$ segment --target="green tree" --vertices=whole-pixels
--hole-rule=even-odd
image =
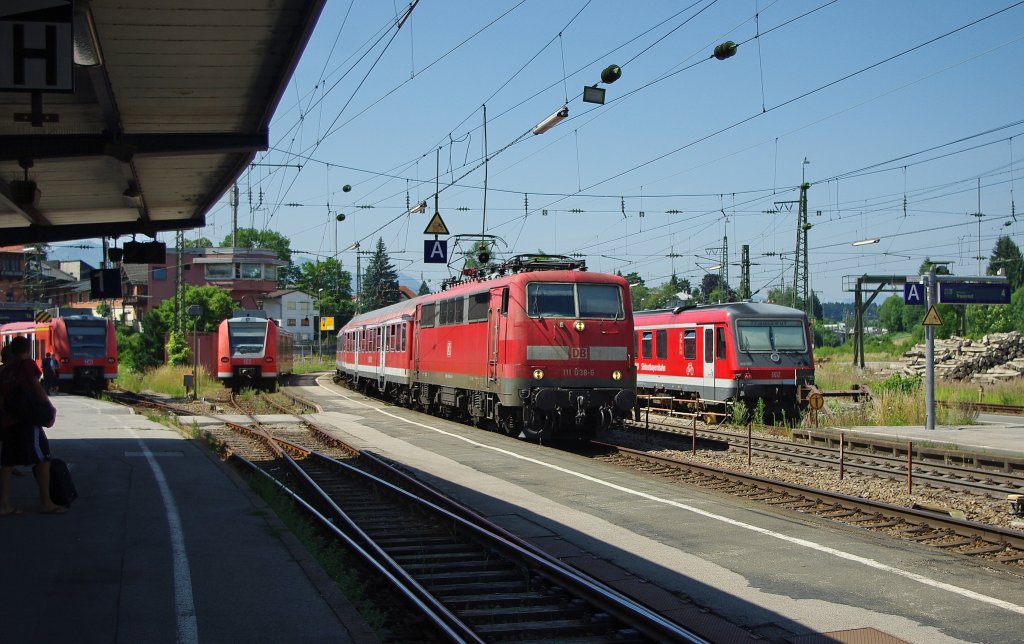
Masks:
[[[997,275],[1000,269],[1004,270],[1012,291],[1019,289],[1024,283],[1024,259],[1019,248],[1009,236],[1000,236],[994,248],[986,270],[986,275]]]
[[[368,311],[383,307],[398,302],[400,298],[397,270],[390,262],[383,240],[379,238],[374,251],[370,257],[361,285],[360,302],[360,311]]]
[[[882,304],[879,309],[879,320],[881,325],[891,333],[902,332],[908,330],[905,325],[904,312],[905,304],[901,298],[896,296],[889,296]]]
[[[168,365],[179,366],[188,365],[192,363],[190,346],[183,333],[171,331],[166,347]]]
[[[419,296],[430,294],[431,292],[429,287],[425,281],[421,281],[421,284],[418,291]]]
[[[141,320],[141,332],[137,334],[137,339],[132,339],[127,346],[125,359],[132,370],[141,372],[146,369],[160,365],[164,362],[164,338],[170,327],[161,314],[155,309],[147,313]],[[167,319],[173,317],[173,312]],[[119,351],[124,348],[119,345]]]
[[[213,244],[211,240],[202,236],[192,240],[186,239],[183,244],[184,248],[206,248],[213,247]],[[230,236],[227,243],[230,244]]]
[[[97,316],[102,317],[110,317],[112,312],[112,308],[108,302],[102,302],[95,307],[95,312]]]
[[[305,292],[318,298],[318,308],[322,316],[335,317],[335,329],[339,328],[354,315],[355,306],[352,297],[352,283],[351,274],[341,268],[341,264],[337,259],[328,258],[317,262],[305,262],[298,268],[294,286]]]
[[[631,305],[634,311],[648,310],[644,308],[643,302],[648,298],[650,291],[645,285],[643,278],[637,272],[631,272],[625,275],[617,271],[617,275],[624,278],[629,285],[630,293]]]

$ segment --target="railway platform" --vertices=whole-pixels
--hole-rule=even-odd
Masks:
[[[895,449],[905,448],[908,442],[912,443],[915,450],[928,449],[951,454],[970,455],[990,461],[997,460],[1011,463],[1024,464],[1024,417],[1002,416],[984,414],[972,425],[938,425],[932,430],[920,425],[900,426],[870,426],[801,428],[794,430],[794,438],[803,438],[811,442],[829,442],[838,444],[841,434],[844,441],[876,445],[890,445]]]
[[[372,642],[378,639],[319,566],[265,504],[231,468],[181,434],[118,405],[83,397],[63,395],[52,398],[58,412],[56,426],[47,430],[52,455],[68,462],[79,496],[67,514],[41,515],[34,479],[27,468],[12,479],[11,501],[22,513],[0,516],[0,640],[7,642],[320,642]]]

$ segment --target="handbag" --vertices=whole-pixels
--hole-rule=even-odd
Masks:
[[[61,459],[54,458],[50,460],[50,492],[51,500],[56,504],[62,506],[69,506],[78,496],[77,491],[68,468],[66,462]]]

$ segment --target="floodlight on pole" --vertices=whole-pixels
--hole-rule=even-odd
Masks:
[[[567,105],[563,105],[561,108],[539,123],[532,129],[533,134],[538,135],[547,131],[569,116],[569,109]]]
[[[870,239],[859,240],[851,243],[851,245],[855,247],[868,245],[875,244],[880,242],[880,238],[872,238]]]

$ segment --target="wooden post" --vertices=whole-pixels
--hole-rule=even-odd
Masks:
[[[844,477],[844,433],[840,431],[840,438],[839,461],[839,480],[842,481]]]
[[[696,413],[692,417],[692,454],[696,454]]]
[[[747,462],[748,468],[751,464],[751,450],[752,430],[751,425],[748,424],[748,434],[747,439],[748,437],[747,450]]]
[[[912,441],[908,441],[907,472],[907,493],[908,495],[912,493],[912,453],[913,445]]]

